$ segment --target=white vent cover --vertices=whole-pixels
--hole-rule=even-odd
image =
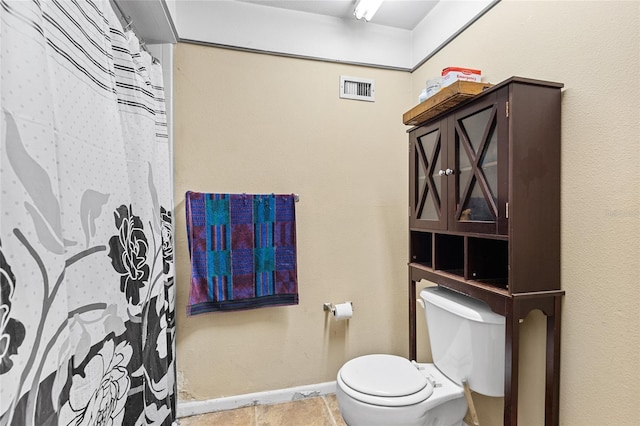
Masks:
[[[340,98],[359,100],[374,102],[375,100],[375,84],[374,80],[370,79],[359,78],[344,76],[340,76]]]

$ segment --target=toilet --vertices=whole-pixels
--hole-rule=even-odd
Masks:
[[[462,382],[466,380],[473,391],[489,396],[502,397],[504,392],[505,348],[505,318],[495,313],[483,302],[440,287],[427,287],[419,293],[424,306],[434,364],[417,363],[395,355],[375,354],[357,357],[345,363],[337,374],[336,396],[342,416],[349,426],[445,426],[464,425],[463,421],[467,408]]]

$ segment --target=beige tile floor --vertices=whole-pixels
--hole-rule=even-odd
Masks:
[[[211,425],[234,426],[347,426],[340,414],[335,394],[329,394],[323,396],[311,397],[294,401],[270,405],[257,405],[178,419],[180,426],[207,426]]]

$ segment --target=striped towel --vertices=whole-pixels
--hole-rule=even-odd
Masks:
[[[186,195],[186,210],[187,232],[191,264],[191,281],[189,301],[187,308],[188,315],[217,311],[243,310],[271,306],[298,304],[296,247],[295,206],[294,195],[209,194],[188,191]]]

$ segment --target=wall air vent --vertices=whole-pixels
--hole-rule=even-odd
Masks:
[[[340,98],[375,102],[375,84],[374,80],[344,76],[340,76]]]

